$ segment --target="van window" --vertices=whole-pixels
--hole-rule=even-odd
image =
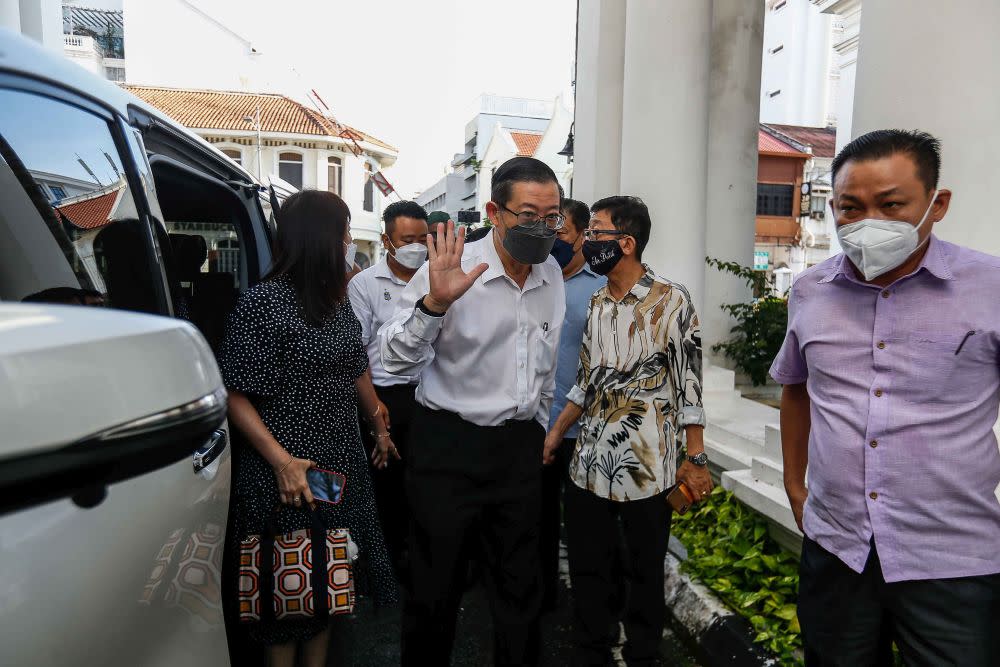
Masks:
[[[0,90],[0,299],[80,305],[102,305],[143,312],[162,312],[154,282],[160,273],[151,259],[150,232],[140,216],[107,120],[75,106],[48,97],[16,90]]]

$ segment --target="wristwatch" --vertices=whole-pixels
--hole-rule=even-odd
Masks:
[[[694,456],[688,456],[686,457],[689,462],[697,466],[702,467],[706,466],[708,463],[708,458],[706,452],[702,452]]]
[[[424,298],[426,297],[421,297],[416,303],[416,308],[428,315],[432,317],[443,317],[445,313],[438,312],[430,310],[424,303]]]

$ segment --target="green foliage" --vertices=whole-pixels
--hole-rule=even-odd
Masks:
[[[681,569],[709,587],[730,607],[747,618],[756,633],[754,641],[778,657],[782,665],[801,665],[801,639],[795,604],[799,580],[797,557],[781,548],[769,535],[766,521],[722,488],[716,487],[707,500],[695,506],[686,515],[675,515],[671,529],[687,549],[688,555]]]
[[[748,375],[755,386],[766,384],[769,369],[783,342],[786,331],[788,314],[786,297],[772,296],[773,282],[765,273],[733,262],[727,262],[706,257],[706,263],[722,272],[731,274],[744,280],[758,298],[748,303],[725,304],[721,307],[737,321],[731,332],[735,335],[731,340],[712,346],[715,352],[722,351],[726,357],[733,361],[738,369]]]

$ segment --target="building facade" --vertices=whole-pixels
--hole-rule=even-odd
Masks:
[[[64,53],[68,58],[90,71],[111,81],[123,82],[126,78],[126,65],[124,47],[124,23],[122,10],[97,9],[66,4],[62,8]]]
[[[830,171],[835,148],[836,131],[832,129],[770,124],[762,124],[758,136],[758,162],[757,207],[755,226],[754,266],[772,273],[785,268],[789,277],[796,276],[807,268],[823,261],[829,256],[828,211],[832,192]]]
[[[825,14],[811,0],[756,0],[765,4],[760,103],[760,118],[761,122],[809,126],[824,126],[837,124],[837,103],[840,74],[833,45],[835,23],[829,14]]]
[[[480,211],[480,182],[483,160],[497,127],[528,133],[543,134],[553,116],[555,104],[549,101],[507,97],[483,93],[475,102],[472,118],[465,127],[465,143],[463,151],[455,155],[451,163],[452,172],[417,196],[415,200],[425,206],[434,199],[439,199],[442,186],[446,190],[445,205],[458,205],[457,209],[441,209],[451,213],[456,221],[459,211]],[[447,178],[455,174],[460,178]]]
[[[380,258],[381,214],[385,199],[371,181],[373,174],[392,165],[399,154],[394,147],[359,130],[345,127],[346,135],[331,120],[299,102],[282,95],[124,85],[126,90],[161,110],[211,143],[265,184],[269,183],[286,193],[305,188],[333,191],[343,198],[352,211],[351,232],[359,246],[358,263],[364,268]]]

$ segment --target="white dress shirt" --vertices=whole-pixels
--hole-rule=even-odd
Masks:
[[[416,374],[411,376],[406,374],[394,375],[387,372],[382,363],[378,335],[378,330],[395,312],[407,283],[393,273],[388,265],[388,259],[384,259],[357,274],[348,284],[348,296],[355,314],[361,325],[362,342],[366,347],[369,359],[372,380],[375,385],[385,387],[403,384],[415,384],[417,380]]]
[[[507,275],[495,247],[492,232],[483,239],[465,246],[462,265],[466,272],[484,262],[490,266],[461,298],[454,302],[443,317],[432,317],[414,307],[416,302],[429,292],[428,264],[423,265],[405,289],[396,314],[379,331],[383,365],[388,372],[421,376],[415,399],[429,409],[454,411],[467,421],[484,426],[496,426],[510,419],[521,420],[536,419],[543,427],[547,427],[554,386],[559,335],[565,314],[565,295],[561,270],[553,258],[532,267],[522,289]]]

